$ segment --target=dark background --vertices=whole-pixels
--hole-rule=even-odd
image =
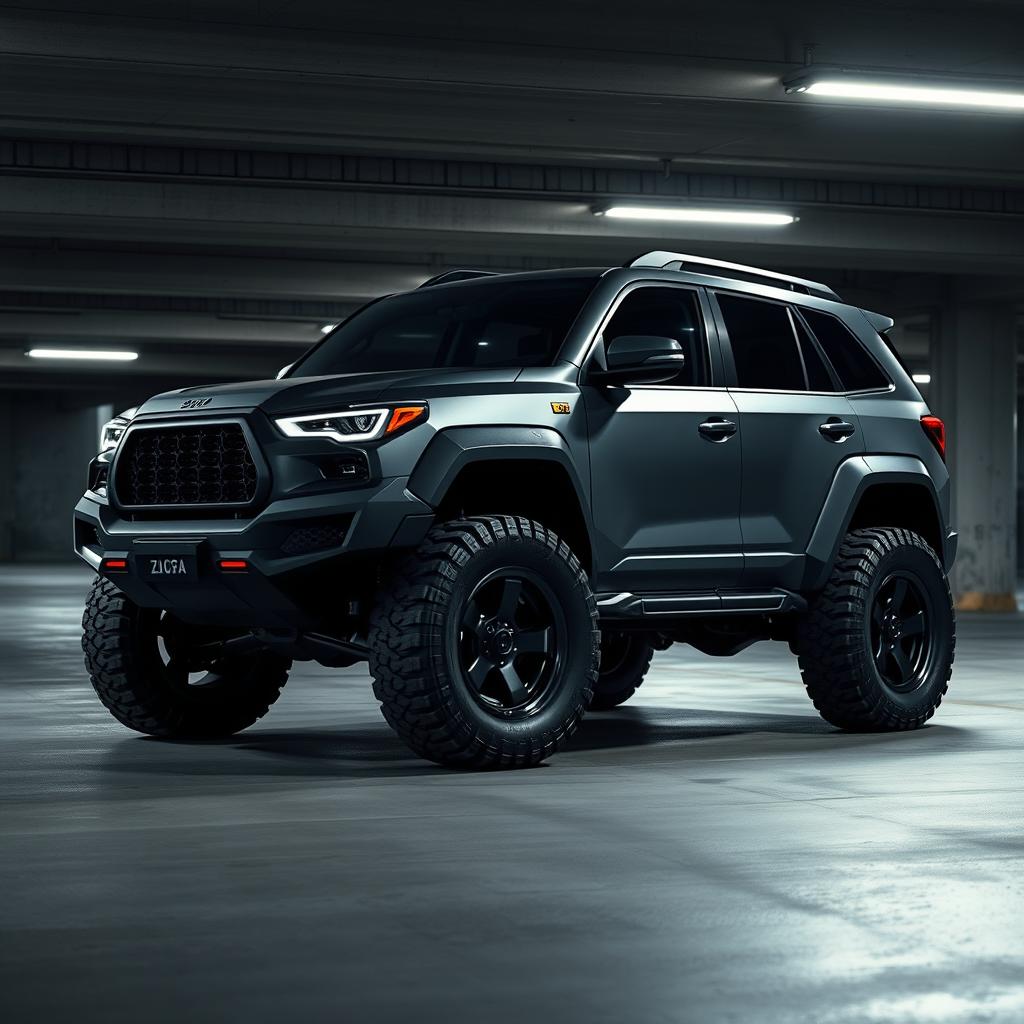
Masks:
[[[100,420],[158,390],[194,383],[269,376],[359,303],[456,265],[503,269],[620,263],[645,248],[670,247],[821,278],[853,301],[897,317],[896,343],[913,369],[933,375],[924,391],[951,426],[953,464],[984,446],[983,507],[957,509],[978,570],[960,587],[1003,594],[1015,585],[1019,491],[1014,434],[1018,408],[1020,308],[1024,293],[1024,118],[1018,113],[893,108],[786,95],[780,82],[806,62],[961,75],[981,83],[1024,74],[1019,3],[685,3],[650,0],[635,8],[583,3],[453,3],[88,2],[0,6],[0,437],[0,476],[9,484],[0,508],[0,560],[68,558],[67,521]],[[799,224],[773,229],[611,222],[589,212],[595,200],[657,198],[762,206],[800,214]],[[43,343],[131,347],[142,354],[135,364],[43,365],[23,353]]]

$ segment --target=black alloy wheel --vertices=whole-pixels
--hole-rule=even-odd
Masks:
[[[931,628],[932,618],[930,602],[922,585],[911,573],[896,571],[884,579],[875,594],[870,621],[871,649],[877,670],[886,686],[898,693],[911,693],[922,685],[929,671],[932,646]]]
[[[459,616],[457,645],[459,668],[474,699],[490,712],[507,718],[524,717],[542,708],[547,695],[557,686],[562,663],[559,653],[564,647],[566,628],[565,618],[550,587],[535,573],[525,569],[509,567],[492,571],[473,588]]]

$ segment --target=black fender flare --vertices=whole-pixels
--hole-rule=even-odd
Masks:
[[[923,488],[931,500],[943,540],[943,550],[937,552],[948,571],[955,555],[956,534],[950,532],[942,514],[934,482],[923,462],[913,456],[879,455],[856,455],[841,463],[834,477],[826,499],[807,546],[802,591],[818,591],[826,584],[836,560],[838,552],[862,497],[869,488],[886,484],[905,484]]]
[[[436,509],[461,471],[470,464],[487,461],[539,461],[557,463],[567,472],[592,542],[594,534],[587,488],[581,480],[567,443],[563,436],[552,428],[524,426],[451,427],[438,433],[425,448],[410,475],[407,487],[411,494]]]

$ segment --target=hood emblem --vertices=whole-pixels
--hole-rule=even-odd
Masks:
[[[185,410],[192,410],[206,407],[213,401],[212,397],[186,399],[180,404],[180,409]]]

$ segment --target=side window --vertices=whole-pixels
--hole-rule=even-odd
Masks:
[[[696,292],[690,289],[670,287],[639,287],[628,293],[620,304],[603,332],[605,346],[616,337],[630,335],[647,335],[672,338],[679,342],[687,358],[683,370],[664,384],[678,386],[706,386],[709,382],[703,320]]]
[[[802,307],[801,314],[806,320],[839,377],[845,390],[852,391],[887,388],[891,383],[881,369],[864,349],[858,338],[837,318],[831,315]]]
[[[741,297],[724,293],[715,293],[724,320],[735,365],[738,387],[771,390],[802,391],[807,389],[803,360],[788,308],[780,304]]]

